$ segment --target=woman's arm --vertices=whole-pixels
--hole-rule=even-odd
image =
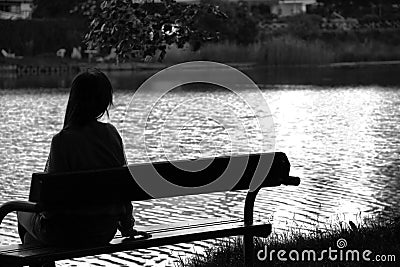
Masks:
[[[44,171],[48,173],[61,172],[67,171],[68,169],[68,163],[65,156],[66,152],[63,147],[60,133],[57,133],[52,139],[50,151],[46,164],[45,169]]]
[[[138,232],[132,228],[135,226],[135,220],[133,216],[133,207],[131,202],[127,201],[125,204],[125,211],[124,215],[120,218],[120,220],[118,224],[118,230],[121,232],[122,236],[132,236],[134,235]],[[120,149],[122,164],[123,166],[127,166],[127,161],[124,149],[124,147],[122,139],[117,129],[111,124],[110,125],[111,127],[118,139],[120,145]]]

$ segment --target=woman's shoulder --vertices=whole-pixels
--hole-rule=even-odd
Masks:
[[[62,140],[70,137],[76,134],[76,132],[79,132],[73,127],[66,127],[68,128],[64,128],[57,133],[53,136],[53,140],[58,141],[58,140]]]
[[[113,124],[109,123],[104,123],[105,127],[108,128],[109,132],[111,132],[111,136],[112,135],[116,138],[117,138],[120,143],[122,143],[122,139],[120,135],[118,130],[117,129]]]
[[[53,134],[52,141],[53,142],[61,142],[64,137],[65,139],[65,136],[69,134],[63,129],[57,133],[54,136]]]
[[[104,128],[113,135],[120,136],[119,133],[119,132],[115,126],[113,124],[109,123],[102,122],[98,122],[98,123],[100,126],[100,127]]]
[[[84,126],[75,126],[63,128],[60,132],[55,135],[59,137],[71,135],[78,133],[80,133],[90,129],[106,129],[110,131],[118,132],[118,131],[115,126],[110,123],[101,122],[97,121],[94,121]]]
[[[102,124],[110,130],[118,133],[118,131],[116,127],[112,124],[111,123],[107,123],[99,122]]]
[[[72,131],[68,129],[62,129],[52,137],[52,141],[51,142],[52,146],[63,147],[64,147],[69,144],[75,139],[76,139],[76,134]]]
[[[59,132],[53,136],[53,142],[68,142],[69,140],[73,140],[81,138],[85,138],[88,136],[101,136],[110,135],[115,137],[121,139],[120,135],[117,129],[114,125],[110,123],[99,122],[95,122],[83,127],[68,127],[63,129]]]

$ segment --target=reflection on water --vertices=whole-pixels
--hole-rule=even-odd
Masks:
[[[400,89],[393,87],[365,86],[354,87],[282,86],[261,85],[275,122],[276,140],[275,149],[286,152],[292,164],[292,174],[303,178],[300,187],[282,187],[262,190],[257,200],[255,212],[255,219],[270,218],[272,213],[275,229],[283,229],[290,225],[306,228],[321,222],[325,223],[340,218],[349,219],[380,214],[389,216],[395,211],[399,211],[400,191],[400,150],[398,134],[400,130]],[[196,101],[196,99],[221,99],[234,108],[241,105],[230,92],[223,91],[197,90],[177,90],[167,95],[149,119],[151,123],[146,131],[146,140],[151,158],[162,158],[166,155],[180,158],[209,155],[220,155],[229,153],[234,139],[236,145],[234,153],[248,152],[257,149],[260,140],[252,116],[246,115],[246,110],[239,116],[230,112],[226,105],[218,106],[209,101]],[[14,199],[27,199],[31,173],[43,170],[52,135],[61,128],[68,91],[59,89],[25,89],[21,90],[0,90],[0,164],[2,171],[0,175],[0,191],[1,203]],[[219,193],[203,196],[192,196],[135,203],[135,216],[139,224],[146,225],[221,216],[242,217],[244,193]],[[107,266],[130,265],[173,265],[174,258],[183,253],[189,255],[194,252],[193,244],[179,244],[179,245],[66,261],[62,265],[85,262]],[[115,94],[115,105],[111,113],[111,120],[123,134],[129,163],[143,161],[144,152],[137,149],[143,140],[140,136],[142,129],[135,127],[135,121],[140,115],[141,107],[130,107],[127,116],[126,111],[132,92],[119,90]],[[18,242],[15,216],[11,215],[4,220],[0,232],[2,244]],[[193,117],[199,109],[225,120],[222,127],[220,121]],[[244,137],[240,131],[236,132],[240,123],[244,123],[249,134]],[[183,103],[189,104],[191,108],[177,109],[173,116],[166,115]],[[195,242],[196,249],[209,246],[213,241]],[[183,124],[188,127],[180,127],[182,131],[174,134],[168,134]],[[263,107],[256,107],[257,111],[263,116]],[[172,120],[164,124],[163,116]],[[243,91],[251,97],[254,92]]]

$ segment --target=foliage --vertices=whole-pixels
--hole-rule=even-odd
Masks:
[[[181,49],[186,43],[202,43],[208,41],[219,39],[219,33],[215,31],[207,31],[196,26],[201,17],[207,15],[211,15],[219,19],[225,19],[226,15],[216,6],[202,3],[198,4],[179,4],[174,0],[161,0],[161,3],[157,3],[144,1],[138,2],[130,0],[103,0],[99,6],[96,1],[92,0],[92,4],[86,12],[92,19],[88,33],[85,38],[89,48],[94,48],[107,49],[116,48],[116,52],[120,59],[126,60],[134,56],[137,51],[143,52],[143,56],[149,55],[154,56],[158,50],[160,51],[158,59],[160,62],[164,59],[168,45],[175,44]]]
[[[220,0],[201,0],[201,2],[218,6],[222,12],[223,12],[227,15],[227,19],[223,21],[219,20],[208,14],[206,14],[199,18],[196,26],[207,31],[217,30],[220,34],[220,41],[227,41],[231,43],[236,43],[240,45],[246,45],[251,44],[257,41],[256,39],[258,35],[258,22],[260,19],[261,15],[259,11],[251,10],[247,3],[242,1],[236,2],[232,2]]]
[[[1,31],[0,40],[0,49],[4,49],[21,56],[33,56],[43,54],[50,54],[54,56],[57,50],[64,47],[69,55],[74,46],[76,47],[81,46],[84,33],[87,28],[87,23],[83,20],[79,18],[60,19],[50,18],[46,19],[18,20],[0,20],[0,27]]]
[[[311,36],[315,36],[319,34],[321,29],[320,25],[322,21],[322,17],[317,15],[311,14],[302,14],[291,17],[289,17],[287,22],[288,24],[288,29],[290,33],[301,38],[306,39],[310,37]]]
[[[248,45],[257,41],[258,31],[257,21],[266,15],[259,10],[255,10],[242,1],[234,2],[219,0],[201,0],[199,5],[178,4],[170,0],[165,0],[161,3],[155,3],[151,0],[125,0],[113,1],[91,0],[35,0],[37,7],[35,11],[35,17],[66,17],[72,14],[86,17],[93,21],[86,39],[95,49],[100,48],[105,53],[109,53],[111,47],[117,47],[121,41],[126,40],[120,47],[119,54],[121,58],[129,59],[132,55],[141,52],[142,56],[151,55],[160,55],[159,60],[165,55],[165,47],[172,43],[182,47],[182,43],[187,42],[195,52],[207,41],[226,41],[243,45]],[[173,28],[173,34],[165,34],[159,29],[165,23],[164,30]],[[182,22],[178,30],[175,20]],[[135,42],[131,46],[125,45],[131,41]],[[105,23],[104,32],[100,33]],[[139,30],[132,29],[134,25]],[[125,38],[132,35],[134,38]],[[116,29],[121,29],[118,34]],[[131,12],[135,16],[129,16]],[[107,29],[110,24],[111,30]],[[114,29],[113,34],[109,34]],[[120,33],[124,30],[125,34]]]
[[[33,17],[38,18],[54,18],[67,17],[71,16],[70,10],[80,3],[81,3],[86,0],[34,0],[34,2],[35,8],[33,13]]]
[[[98,12],[100,12],[100,8],[101,6],[102,0],[75,0],[76,4],[69,11],[70,13],[75,14],[79,14],[88,17],[92,17]]]

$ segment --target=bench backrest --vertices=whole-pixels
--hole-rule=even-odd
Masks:
[[[255,189],[263,187],[276,186],[283,184],[290,184],[297,185],[300,180],[289,176],[290,164],[285,154],[281,152],[221,157],[210,159],[171,161],[128,165],[130,167],[63,173],[34,173],[32,177],[29,200],[47,206],[77,203],[101,203],[113,201],[135,200],[147,200],[155,197],[141,187],[143,179],[153,179],[155,175],[160,176],[171,183],[187,188],[200,188],[201,190],[189,193],[181,191],[166,191],[162,197],[169,197],[199,193],[209,193],[223,191],[245,190],[251,188]],[[235,183],[228,185],[224,182],[205,189],[203,187],[216,180],[221,180],[221,176],[226,176],[234,179]],[[198,167],[204,166],[197,171],[192,171]],[[269,172],[264,171],[269,169]]]

